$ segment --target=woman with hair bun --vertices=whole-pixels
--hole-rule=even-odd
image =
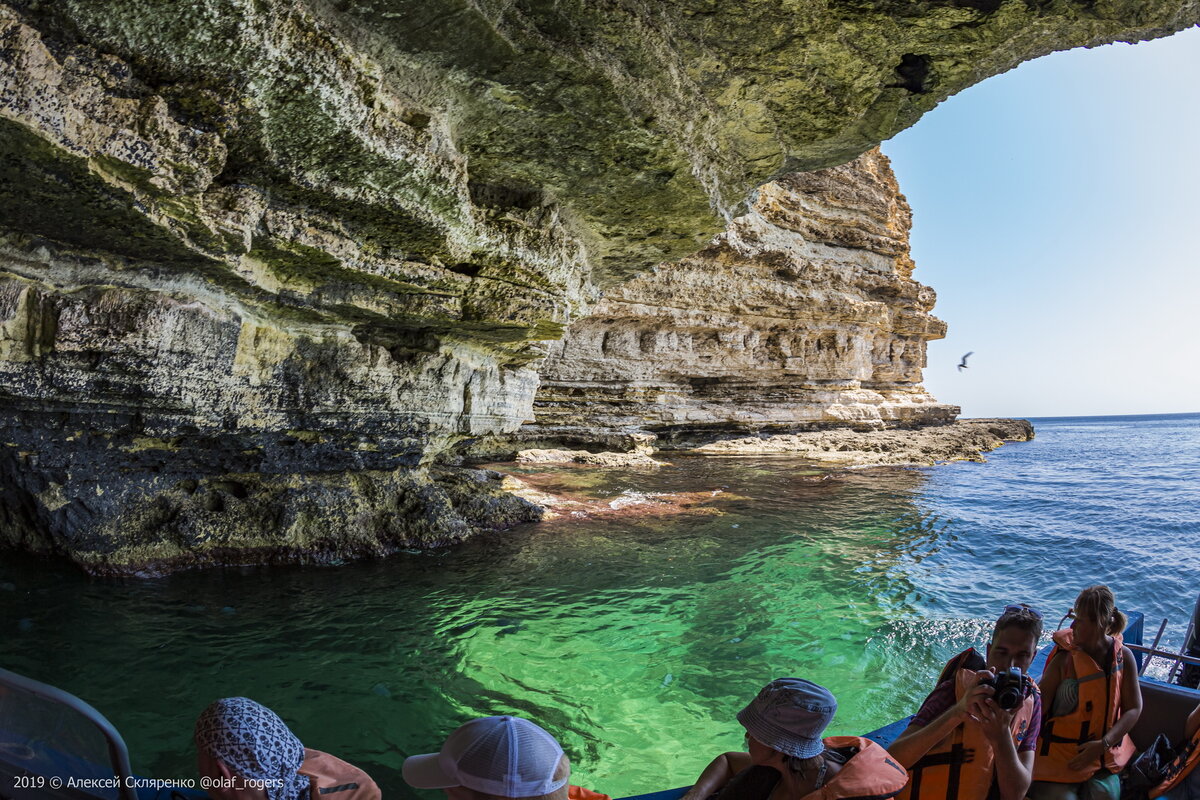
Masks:
[[[1118,609],[1112,592],[1107,586],[1099,585],[1083,589],[1067,617],[1073,620],[1069,628],[1053,633],[1054,645],[1040,683],[1045,709],[1034,765],[1034,781],[1028,793],[1031,800],[1118,800],[1120,792],[1118,775],[1136,750],[1128,735],[1140,716],[1142,701],[1136,665],[1132,652],[1122,644],[1122,634],[1128,619]]]

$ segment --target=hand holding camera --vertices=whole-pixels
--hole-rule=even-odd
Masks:
[[[988,671],[981,673],[979,686],[991,686],[994,692],[992,698],[1001,709],[1011,711],[1019,707],[1030,689],[1032,682],[1030,678],[1022,673],[1018,668],[1013,667],[995,674]]]
[[[994,742],[998,742],[1010,736],[1010,726],[1016,709],[1020,706],[1033,682],[1018,669],[1014,668],[995,673],[990,670],[979,671],[979,683],[961,699],[966,717],[981,726],[986,737]]]
[[[1014,711],[1020,706],[1032,685],[1032,681],[1017,668],[1013,668],[997,673],[990,670],[978,671],[978,684],[963,695],[957,704],[961,719],[969,719],[981,724],[992,722],[1008,724]]]
[[[955,706],[960,721],[973,720],[978,722],[987,703],[993,695],[994,691],[990,684],[985,682],[985,677],[992,678],[990,671],[985,670],[977,673],[980,677],[979,683],[964,693]]]

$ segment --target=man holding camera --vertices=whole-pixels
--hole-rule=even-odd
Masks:
[[[943,670],[939,681],[907,728],[888,748],[892,756],[909,771],[910,783],[896,800],[1022,800],[1030,784],[1042,712],[1038,688],[1025,674],[1035,656],[1042,629],[1042,616],[1025,604],[1008,606],[997,621],[983,658],[972,647],[952,659]]]

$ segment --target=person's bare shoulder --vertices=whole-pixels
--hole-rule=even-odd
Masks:
[[[1044,684],[1048,677],[1056,677],[1061,678],[1063,671],[1063,665],[1065,664],[1068,654],[1062,650],[1055,650],[1049,659],[1038,681],[1039,685]]]
[[[735,774],[749,767],[752,763],[750,754],[748,752],[732,751],[725,754],[728,760],[732,770]]]
[[[1132,677],[1125,680],[1131,680],[1132,684],[1140,686],[1138,679],[1138,673],[1137,664],[1133,652],[1126,646],[1122,645],[1121,653],[1122,663],[1122,669]]]

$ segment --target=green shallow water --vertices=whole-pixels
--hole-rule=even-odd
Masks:
[[[765,681],[788,674],[829,685],[841,702],[831,733],[863,733],[915,710],[944,659],[979,639],[1005,602],[1026,600],[1045,607],[1052,623],[1084,584],[1108,581],[1122,606],[1174,621],[1167,642],[1176,646],[1200,583],[1200,417],[1144,423],[1046,422],[1034,443],[1005,446],[986,464],[954,464],[933,469],[848,472],[825,477],[789,459],[684,459],[656,473],[563,469],[549,479],[560,491],[586,491],[619,504],[648,507],[659,493],[724,490],[700,513],[567,521],[528,527],[444,551],[340,567],[211,570],[146,581],[90,580],[65,566],[5,554],[0,565],[0,665],[62,687],[95,704],[124,732],[137,772],[165,778],[194,776],[189,734],[197,712],[218,696],[247,695],[279,711],[307,745],[332,752],[365,767],[392,797],[414,795],[398,777],[403,757],[435,748],[450,729],[473,716],[511,712],[536,720],[560,738],[572,758],[578,783],[618,796],[688,784],[713,755],[742,743],[734,715]]]
[[[786,460],[757,465],[745,461],[691,460],[679,469],[633,475],[569,469],[557,478],[561,489],[586,489],[636,506],[646,493],[726,488],[709,508],[722,512],[560,523],[534,527],[453,550],[326,569],[244,569],[202,572],[143,582],[87,581],[68,569],[20,559],[0,569],[9,632],[2,657],[10,668],[69,689],[100,707],[127,737],[136,770],[161,777],[192,775],[189,729],[198,711],[213,698],[239,693],[277,709],[308,744],[362,763],[392,794],[407,793],[396,774],[405,755],[427,751],[447,731],[471,716],[512,712],[538,721],[558,736],[572,757],[578,779],[615,796],[688,783],[715,752],[739,745],[742,734],[732,717],[761,684],[778,675],[800,675],[830,686],[842,701],[834,732],[861,733],[906,713],[924,691],[904,665],[912,653],[932,664],[945,649],[944,641],[969,639],[977,625],[953,620],[926,627],[912,624],[915,589],[897,570],[938,533],[910,501],[926,477],[915,471],[844,475],[823,481]]]

